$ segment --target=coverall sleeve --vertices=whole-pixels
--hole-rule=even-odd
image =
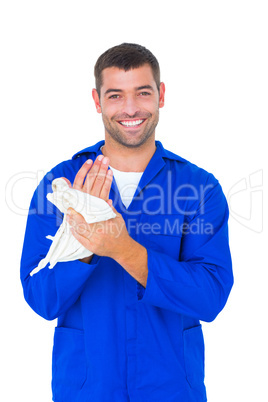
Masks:
[[[25,299],[34,311],[45,319],[52,320],[58,317],[70,308],[76,301],[80,295],[88,279],[96,266],[96,264],[87,264],[79,261],[61,262],[57,263],[53,269],[49,269],[48,265],[32,276],[30,274],[34,268],[36,268],[40,260],[45,257],[52,242],[45,237],[48,235],[55,235],[62,221],[62,215],[58,209],[46,199],[46,194],[51,191],[51,182],[45,177],[38,186],[33,196],[30,207],[27,222],[23,247],[21,261],[21,280]]]
[[[154,306],[166,309],[207,322],[213,321],[226,303],[233,284],[232,265],[228,237],[228,218],[229,214],[227,201],[218,182],[205,196],[196,209],[196,213],[188,222],[182,235],[180,256],[179,260],[156,250],[148,249],[148,276],[146,289],[138,285],[138,299],[144,303],[148,303]],[[204,230],[209,227],[209,231]]]

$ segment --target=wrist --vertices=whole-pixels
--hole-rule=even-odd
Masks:
[[[121,265],[123,266],[130,261],[133,261],[133,258],[135,254],[136,246],[138,243],[128,235],[124,240],[123,243],[121,240],[120,244],[120,248],[114,251],[114,255],[112,258],[116,261]]]
[[[143,286],[146,287],[148,274],[148,258],[147,249],[143,246],[131,238],[127,246],[126,244],[125,250],[116,260],[121,266]]]

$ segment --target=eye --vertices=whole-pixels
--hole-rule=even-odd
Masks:
[[[140,92],[139,95],[144,96],[150,96],[151,94],[151,93],[144,91],[142,92]]]
[[[113,95],[112,95],[108,98],[111,99],[119,99],[119,95],[115,94]]]

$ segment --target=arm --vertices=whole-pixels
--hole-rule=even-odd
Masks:
[[[224,307],[233,284],[232,266],[228,238],[228,206],[219,184],[217,184],[207,193],[202,205],[197,211],[184,230],[179,261],[165,254],[148,248],[148,276],[146,289],[140,288],[138,292],[138,299],[142,302],[166,309],[204,321],[212,321]],[[198,234],[195,228],[202,219],[203,227],[211,227],[208,232],[200,230]]]
[[[98,255],[105,255],[114,259],[139,282],[137,296],[140,302],[146,303],[205,321],[212,321],[225,305],[233,283],[232,265],[228,241],[228,207],[220,186],[216,184],[206,195],[200,206],[184,230],[179,261],[166,254],[150,249],[145,248],[130,237],[127,232],[122,216],[118,214],[114,221],[108,221],[100,227],[88,225],[88,232],[79,233],[79,225],[83,220],[82,216],[70,210],[74,236],[86,247],[93,250]],[[210,225],[211,230],[198,233],[190,229],[195,227],[202,219],[203,226]]]
[[[31,203],[28,217],[21,262],[21,279],[25,298],[34,311],[46,319],[55,319],[69,309],[76,301],[80,295],[87,281],[97,264],[97,258],[93,259],[89,265],[89,259],[82,261],[74,261],[57,263],[52,270],[47,267],[30,277],[30,273],[37,266],[40,260],[46,256],[51,243],[46,237],[48,235],[54,235],[62,221],[62,215],[56,207],[46,200],[46,194],[51,191],[51,181],[47,179],[48,174],[42,181],[35,192]],[[108,164],[104,164],[98,160],[92,165],[92,161],[89,163],[85,163],[79,171],[74,181],[74,188],[89,192],[106,200],[108,199],[112,178],[111,174],[107,174]]]

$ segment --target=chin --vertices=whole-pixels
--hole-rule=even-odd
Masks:
[[[123,139],[120,141],[119,142],[126,147],[131,148],[137,148],[142,146],[150,140],[152,136],[147,137],[146,135],[146,137],[137,139],[125,139],[125,140]]]

